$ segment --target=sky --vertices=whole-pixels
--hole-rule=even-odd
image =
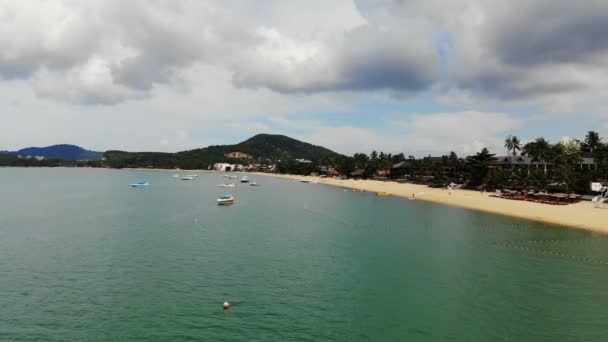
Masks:
[[[177,151],[213,145],[237,143],[259,133],[282,134],[348,154],[375,150],[417,156],[446,154],[451,150],[464,157],[485,147],[502,154],[505,135],[515,135],[525,142],[542,135],[554,142],[566,137],[582,138],[587,131],[596,130],[608,138],[608,1],[522,0],[422,0],[257,0],[44,0],[38,1],[0,0],[0,151],[70,142],[92,150]]]

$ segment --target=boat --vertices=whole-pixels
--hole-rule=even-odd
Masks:
[[[241,183],[248,183],[249,181],[248,177],[247,176],[243,176],[241,179]]]
[[[385,192],[379,192],[375,195],[382,197],[388,197],[392,195],[391,193]]]
[[[146,187],[150,185],[150,183],[146,181],[147,182],[140,182],[131,184],[131,187],[140,188]]]
[[[181,180],[192,180],[196,179],[192,176],[188,175],[189,176],[185,176],[181,177]]]
[[[180,177],[179,174],[176,174],[172,175],[172,178],[179,178]]]
[[[233,202],[235,201],[233,196],[231,195],[221,195],[217,200],[218,205],[227,205],[235,203]]]
[[[233,183],[229,183],[227,184],[221,184],[218,186],[228,188],[233,188],[237,186]]]
[[[230,179],[236,179],[239,178],[235,175],[228,175],[227,177]]]
[[[306,183],[310,183],[310,180],[304,179],[303,179],[299,182]]]
[[[254,181],[250,183],[250,186],[258,186],[260,185],[256,183],[258,182]]]

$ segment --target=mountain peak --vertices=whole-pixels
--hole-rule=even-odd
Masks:
[[[7,154],[18,155],[42,156],[48,159],[79,160],[100,160],[103,154],[102,152],[90,151],[76,145],[68,144],[58,144],[45,147],[30,147],[11,152],[7,152]]]

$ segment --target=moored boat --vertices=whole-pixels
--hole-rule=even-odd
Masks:
[[[252,181],[250,184],[250,186],[259,186],[256,181]]]
[[[235,203],[233,202],[235,201],[233,196],[231,195],[221,195],[217,200],[218,205],[227,205]]]
[[[146,181],[147,182],[140,182],[131,184],[131,187],[141,188],[146,187],[150,185],[150,183]]]
[[[181,177],[181,180],[192,180],[196,179],[192,176],[188,175],[189,176],[185,176]]]
[[[248,183],[249,181],[248,177],[247,176],[243,176],[241,179],[241,183]]]
[[[218,186],[228,188],[233,188],[237,186],[233,183],[229,183],[227,184],[221,184]]]
[[[382,197],[388,197],[392,195],[391,193],[385,192],[379,192],[375,195]]]

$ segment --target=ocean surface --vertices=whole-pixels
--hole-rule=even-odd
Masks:
[[[261,186],[240,185],[231,190],[217,187],[227,179],[218,174],[201,174],[194,182],[174,179],[169,172],[68,169],[36,169],[0,168],[0,341],[606,341],[608,337],[608,240],[605,236],[418,201],[383,197],[327,186],[259,176],[253,177]],[[219,207],[214,200],[226,191],[237,197],[234,206]],[[129,183],[148,180],[152,185],[145,189],[130,188]],[[231,302],[230,310],[222,311],[223,301]]]

